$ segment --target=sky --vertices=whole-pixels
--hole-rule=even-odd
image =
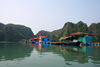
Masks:
[[[71,22],[76,23],[80,21],[82,21],[88,25],[88,26],[92,24],[92,23],[96,23],[100,22],[100,0],[0,0],[0,22],[6,24],[11,23],[15,24],[24,25],[28,27],[30,27],[34,34],[38,33],[41,30],[51,31],[50,32],[54,30],[61,29],[64,25],[67,22]]]

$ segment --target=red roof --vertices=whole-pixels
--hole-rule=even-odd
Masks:
[[[38,37],[44,38],[48,37],[46,36],[40,36]]]
[[[78,33],[73,33],[69,35],[83,35],[81,34],[88,35],[92,35],[92,34],[81,32],[76,32]]]
[[[26,41],[26,39],[22,39],[21,41]]]
[[[28,39],[31,41],[33,39]]]
[[[38,38],[32,38],[35,39],[40,39]]]

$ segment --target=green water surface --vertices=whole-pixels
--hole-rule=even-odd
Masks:
[[[46,47],[42,45],[27,44],[17,43],[0,43],[0,67],[91,67],[89,66],[94,67],[100,67],[100,46],[90,46],[92,47],[88,46],[86,47],[72,46],[68,45],[68,46],[55,45],[51,45],[50,47],[50,45]]]

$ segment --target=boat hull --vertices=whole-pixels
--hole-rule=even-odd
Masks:
[[[78,45],[83,42],[63,42],[60,44],[65,45]]]

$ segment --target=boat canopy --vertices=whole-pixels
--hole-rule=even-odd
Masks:
[[[73,36],[68,36],[66,37],[61,37],[60,40],[71,38]]]

